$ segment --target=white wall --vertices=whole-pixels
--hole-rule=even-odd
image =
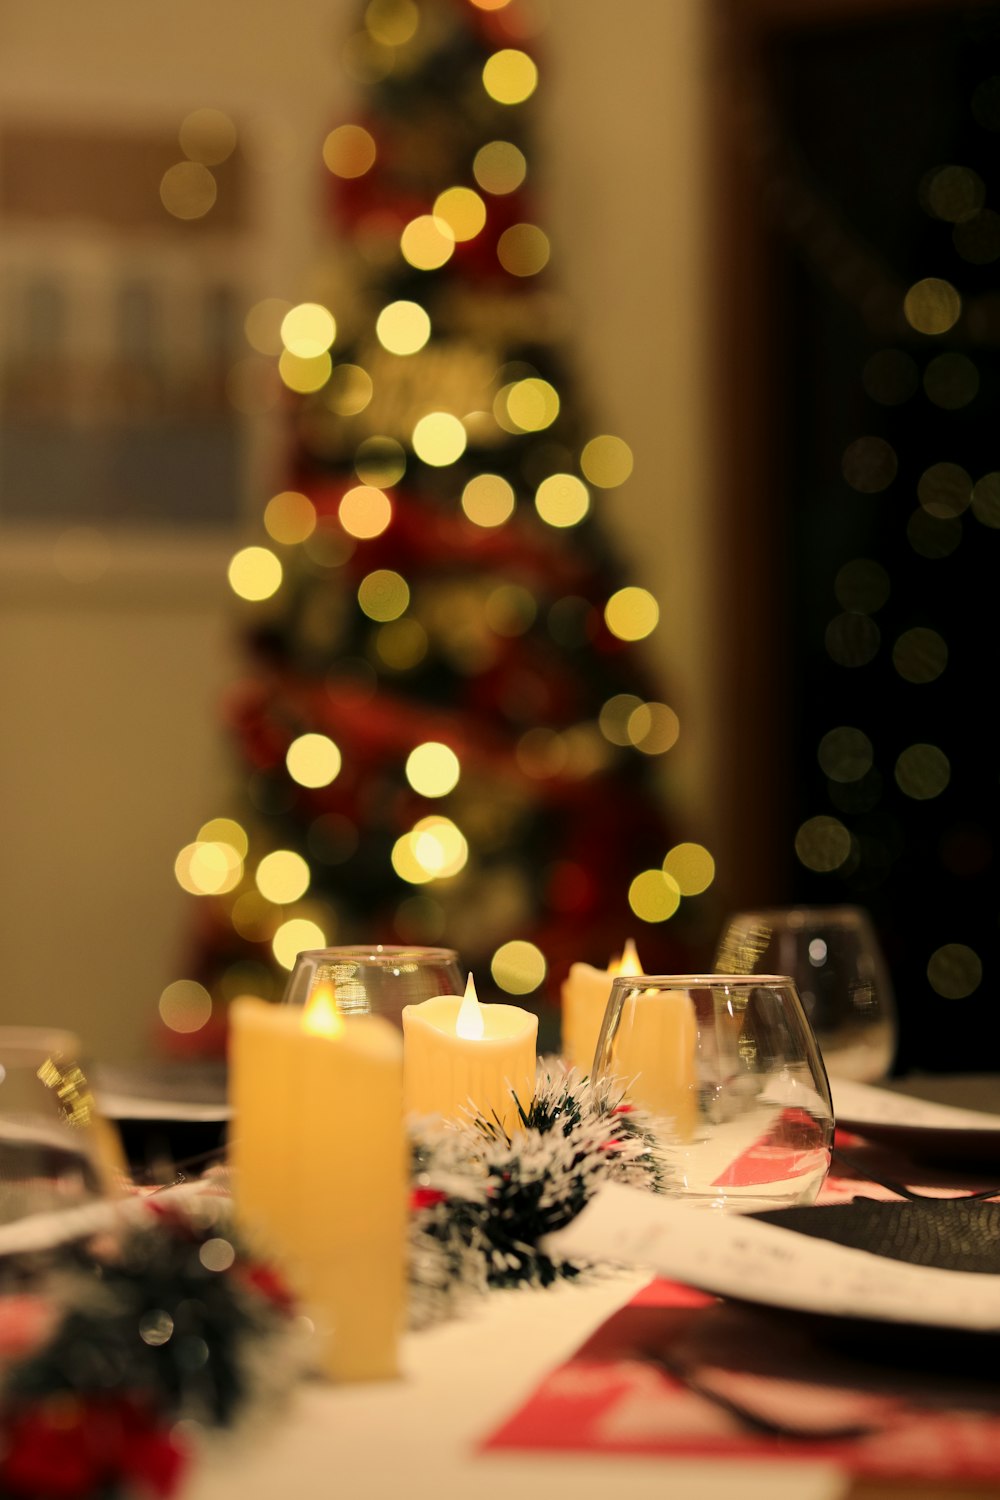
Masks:
[[[72,1024],[94,1054],[117,1061],[146,1049],[161,987],[179,974],[190,905],[172,880],[173,855],[224,800],[228,764],[217,711],[221,691],[237,670],[235,628],[223,572],[233,537],[174,538],[168,548],[138,536],[114,548],[106,572],[88,582],[68,582],[53,561],[51,539],[22,528],[0,535],[0,1019]],[[661,598],[664,620],[651,650],[683,729],[666,767],[682,835],[714,844],[723,834],[713,823],[713,705],[704,326],[704,0],[552,0],[543,101],[551,227],[561,275],[577,309],[581,372],[597,430],[618,431],[634,448],[637,470],[628,485],[602,503],[636,577]],[[260,294],[295,295],[309,274],[322,230],[314,147],[347,104],[337,67],[338,39],[357,12],[353,0],[144,0],[86,0],[6,0],[0,11],[0,94],[4,111],[64,119],[178,121],[188,109],[207,105],[286,124],[287,151],[259,180]],[[247,519],[282,475],[274,450],[262,442]]]

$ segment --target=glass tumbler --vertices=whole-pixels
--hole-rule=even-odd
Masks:
[[[627,1100],[647,1112],[666,1167],[666,1191],[707,1205],[750,1210],[813,1202],[829,1168],[834,1123],[829,1087],[818,1048],[791,977],[774,975],[709,974],[615,978],[595,1056],[594,1076],[619,1079]]]
[[[728,919],[719,946],[715,966],[728,972],[776,971],[792,975],[830,1075],[872,1084],[886,1078],[891,1068],[897,1044],[897,1023],[893,993],[883,954],[867,912],[852,906],[776,908],[737,913]]]
[[[79,1040],[70,1032],[30,1027],[0,1027],[0,1225],[34,1214],[77,1207],[118,1192],[125,1165],[114,1129],[99,1113],[79,1061]]]
[[[439,995],[459,995],[465,987],[456,952],[446,948],[380,946],[350,946],[300,952],[283,995],[284,1004],[305,1005],[324,989],[342,1015],[380,1015],[402,1028],[402,1008]]]

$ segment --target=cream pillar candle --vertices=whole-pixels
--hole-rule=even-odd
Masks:
[[[581,962],[572,964],[561,989],[562,1011],[562,1054],[567,1067],[574,1067],[583,1075],[591,1074],[597,1044],[614,976],[623,975],[638,975],[643,972],[633,940],[626,942],[621,958],[610,963],[606,971]]]
[[[234,1112],[231,1147],[237,1216],[279,1259],[316,1324],[323,1371],[336,1380],[383,1379],[398,1372],[397,1353],[404,1312],[406,1215],[408,1187],[407,1151],[402,1118],[402,1044],[397,1029],[379,1017],[341,1017],[327,994],[305,1007],[275,1006],[245,997],[231,1005],[231,1096]]]
[[[658,1117],[672,1119],[677,1136],[689,1140],[697,1117],[697,1022],[691,998],[685,990],[636,990],[625,1002],[613,1044],[611,1068],[614,1075],[628,1083],[628,1099]]]
[[[518,1007],[500,1004],[479,1004],[471,974],[464,997],[438,996],[403,1008],[404,1058],[404,1099],[407,1112],[460,1119],[473,1109],[498,1120],[508,1134],[521,1126],[515,1096],[526,1112],[535,1092],[537,1017]]]

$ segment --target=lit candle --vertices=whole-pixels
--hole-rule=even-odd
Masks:
[[[612,960],[606,971],[581,962],[573,963],[562,986],[562,1055],[567,1066],[577,1068],[584,1076],[591,1073],[599,1036],[611,990],[612,979],[620,975],[640,975],[643,971],[632,939],[627,940],[620,960]]]
[[[612,1046],[611,1072],[628,1083],[627,1098],[655,1116],[672,1121],[674,1133],[682,1139],[689,1139],[697,1118],[697,1084],[696,1059],[698,1032],[695,1011],[689,994],[684,990],[637,989],[626,999]]]
[[[519,1007],[500,1004],[479,1004],[471,974],[464,996],[438,996],[403,1008],[404,1060],[404,1099],[407,1112],[460,1119],[474,1110],[491,1119],[496,1118],[508,1134],[520,1127],[517,1102],[527,1111],[535,1090],[537,1017]]]
[[[339,1380],[377,1379],[395,1375],[404,1308],[407,1156],[402,1117],[402,1044],[397,1029],[380,1017],[360,1016],[344,1020],[326,986],[304,1008],[272,1005],[246,997],[231,1004],[230,1084],[234,1118],[230,1156],[234,1169],[236,1210],[241,1221],[278,1257],[316,1324],[324,1372]]]

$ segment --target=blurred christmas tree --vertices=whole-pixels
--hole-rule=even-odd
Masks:
[[[445,943],[458,949],[486,992],[552,993],[572,959],[606,962],[632,932],[648,969],[679,963],[684,949],[669,916],[712,881],[712,858],[697,844],[672,845],[664,823],[658,760],[677,740],[678,716],[647,687],[637,646],[658,624],[656,599],[618,576],[600,518],[601,496],[630,476],[629,446],[580,417],[558,355],[566,313],[548,283],[549,239],[536,221],[527,106],[537,87],[533,8],[519,0],[371,0],[349,48],[351,71],[367,81],[361,118],[333,129],[322,150],[334,186],[341,278],[354,290],[285,313],[279,364],[295,438],[290,488],[269,501],[264,517],[268,543],[238,553],[229,572],[234,589],[252,604],[253,675],[233,692],[227,716],[250,775],[251,818],[207,823],[181,860],[187,886],[206,896],[198,979],[223,1001],[242,991],[277,994],[297,950],[341,942]]]

